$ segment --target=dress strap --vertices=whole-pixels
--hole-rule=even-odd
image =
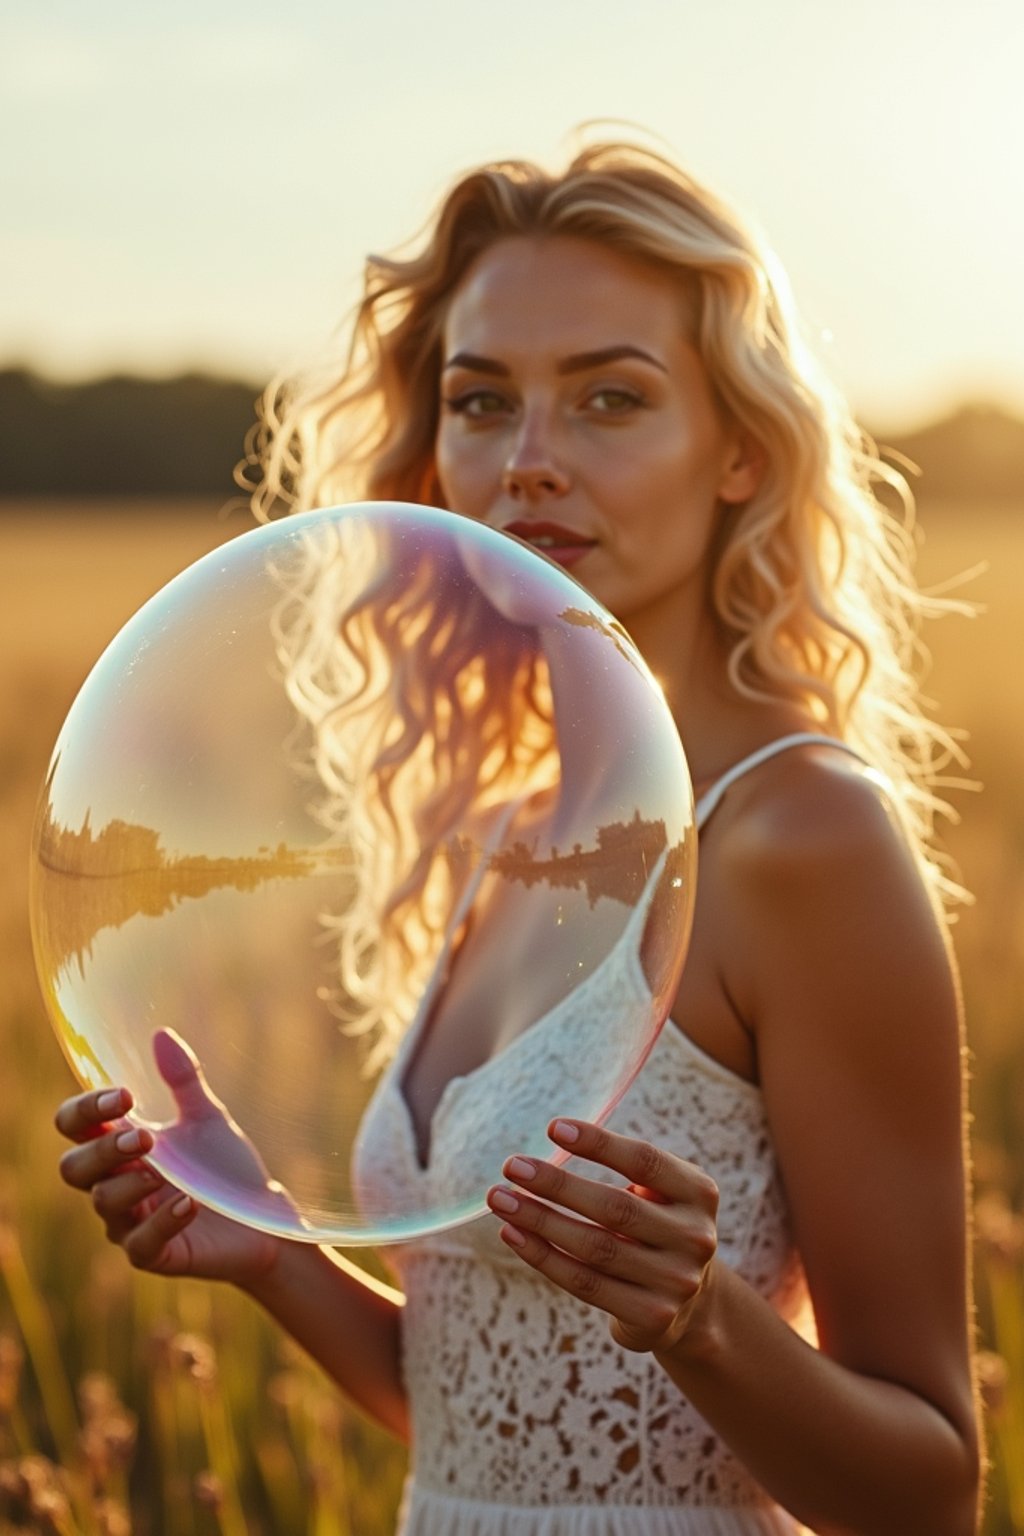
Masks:
[[[500,846],[515,816],[531,796],[523,795],[504,806],[496,818],[486,838],[477,864],[456,906],[447,928],[445,943],[445,954],[468,914],[475,900],[484,877],[489,870],[491,858]]]
[[[729,788],[748,772],[775,756],[796,746],[813,744],[830,746],[849,753],[863,763],[865,759],[856,749],[836,738],[817,733],[801,732],[781,737],[750,754],[724,773],[700,799],[695,807],[698,830],[704,826],[720,803]]]
[[[435,994],[446,979],[450,963],[452,946],[456,936],[469,914],[490,865],[491,857],[499,847],[515,816],[529,798],[528,794],[507,803],[496,817],[480,851],[480,856],[456,904],[447,924],[442,944],[413,1016],[397,1047],[395,1058],[400,1067],[411,1051],[428,1016]]]

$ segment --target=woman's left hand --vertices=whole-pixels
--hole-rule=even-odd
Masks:
[[[628,1350],[662,1352],[673,1347],[692,1326],[705,1298],[716,1248],[717,1186],[699,1168],[650,1144],[614,1133],[584,1121],[554,1121],[548,1131],[556,1146],[625,1176],[629,1188],[597,1182],[535,1158],[512,1156],[502,1168],[513,1187],[497,1185],[488,1192],[488,1206],[504,1223],[500,1235],[511,1251],[568,1293],[611,1314],[613,1338]]]

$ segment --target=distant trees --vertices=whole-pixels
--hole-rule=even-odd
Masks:
[[[76,385],[53,383],[23,370],[0,371],[0,497],[50,496],[71,497],[150,495],[230,497],[234,489],[233,468],[242,456],[245,436],[253,422],[257,386],[195,374],[160,381],[117,375]]]
[[[880,437],[921,469],[920,477],[912,477],[912,483],[922,499],[940,498],[960,503],[1013,504],[1024,511],[1024,422],[995,405],[967,404],[950,416],[895,439]]]

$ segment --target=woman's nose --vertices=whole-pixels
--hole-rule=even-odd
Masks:
[[[541,430],[537,423],[527,423],[512,445],[503,473],[503,484],[505,491],[512,499],[528,502],[563,496],[570,490],[571,479],[567,471],[556,456],[548,433]]]

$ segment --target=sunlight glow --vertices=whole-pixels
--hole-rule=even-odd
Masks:
[[[0,131],[18,150],[1,171],[0,254],[9,277],[0,293],[3,363],[27,362],[65,378],[118,367],[150,373],[199,366],[260,379],[319,345],[350,305],[364,253],[392,247],[420,226],[451,176],[485,157],[514,154],[558,161],[577,123],[600,116],[639,122],[764,226],[789,272],[814,345],[859,408],[879,420],[908,422],[963,397],[993,396],[1024,410],[1024,292],[1016,271],[1024,225],[1017,181],[1024,126],[1016,63],[1024,54],[1024,8],[1013,0],[968,9],[955,0],[888,8],[879,0],[840,10],[795,0],[694,7],[639,0],[628,18],[607,0],[553,6],[522,0],[497,57],[485,50],[470,0],[452,0],[441,13],[400,0],[361,10],[310,0],[297,25],[252,16],[239,0],[179,6],[173,18],[114,0],[87,16],[65,0],[42,17],[0,23]],[[388,35],[401,35],[415,68],[368,66]]]

